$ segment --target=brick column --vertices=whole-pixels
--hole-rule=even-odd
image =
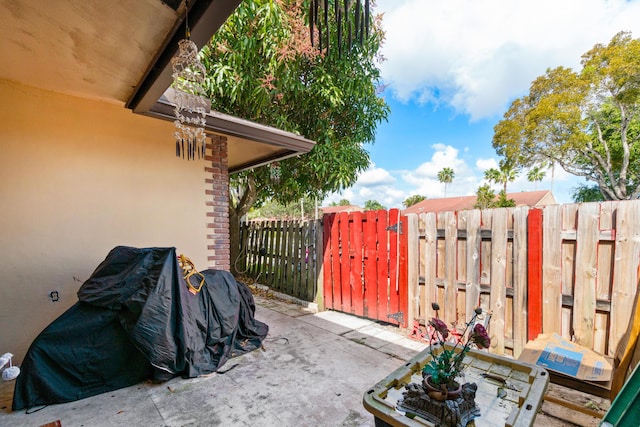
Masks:
[[[208,268],[230,271],[230,246],[229,223],[229,184],[227,138],[219,135],[210,135],[211,144],[207,146],[207,152],[212,154],[206,156],[205,160],[210,162],[210,166],[205,167],[205,175],[207,202],[207,254]]]

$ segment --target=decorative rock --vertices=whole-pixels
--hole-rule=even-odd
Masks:
[[[464,383],[459,398],[442,401],[437,400],[430,397],[422,386],[415,383],[411,383],[405,386],[406,391],[403,394],[403,399],[397,402],[399,409],[418,415],[439,427],[464,427],[472,420],[480,415],[480,411],[475,402],[475,397],[478,386],[474,383]]]

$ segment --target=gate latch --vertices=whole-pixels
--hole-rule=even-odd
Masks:
[[[401,227],[399,232],[398,229],[399,223],[396,223],[396,224],[389,226],[386,229],[386,231],[392,231],[400,234],[404,234],[402,233],[402,229]]]

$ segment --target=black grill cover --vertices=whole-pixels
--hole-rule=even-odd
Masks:
[[[13,410],[76,400],[135,384],[147,379],[167,379],[178,375],[188,378],[215,372],[230,358],[259,348],[268,331],[268,326],[254,318],[255,306],[251,291],[228,272],[215,270],[202,271],[206,281],[200,292],[194,295],[189,290],[178,265],[175,248],[134,248],[121,246],[113,249],[78,291],[79,301],[41,332],[31,345],[21,365],[21,373],[16,382],[13,401]],[[190,280],[196,288],[199,283],[195,276]]]

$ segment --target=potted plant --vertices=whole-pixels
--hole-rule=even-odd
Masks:
[[[424,367],[422,371],[424,388],[431,398],[440,401],[457,398],[461,390],[461,385],[457,380],[461,373],[462,365],[465,356],[473,343],[478,349],[488,348],[490,344],[490,338],[484,326],[476,321],[477,317],[482,314],[482,308],[476,308],[473,316],[466,324],[465,329],[461,335],[457,334],[453,347],[445,345],[450,336],[454,334],[438,316],[439,308],[438,303],[432,303],[432,307],[437,315],[428,322],[431,327],[430,346],[431,359]],[[441,348],[435,349],[433,344],[439,344]]]

